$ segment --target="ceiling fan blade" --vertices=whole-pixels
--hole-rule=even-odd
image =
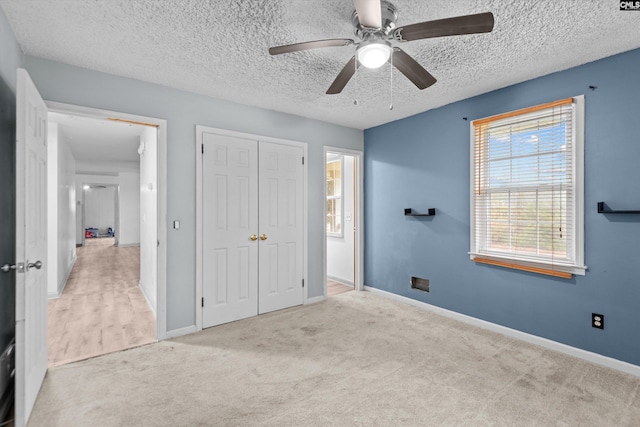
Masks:
[[[410,56],[405,52],[398,48],[394,48],[392,60],[392,64],[404,75],[421,90],[433,85],[437,80],[432,75]]]
[[[337,94],[341,93],[344,88],[354,74],[359,63],[356,64],[356,59],[355,54],[347,63],[340,72],[329,88],[326,92],[326,94]]]
[[[360,24],[364,27],[372,28],[376,29],[381,27],[382,23],[381,8],[381,4],[380,0],[353,0],[354,5]]]
[[[402,42],[446,36],[470,34],[492,32],[494,25],[494,18],[491,12],[462,16],[423,22],[409,25],[397,28],[393,33],[395,39]]]
[[[304,42],[268,48],[271,55],[275,55],[294,52],[313,49],[319,48],[347,46],[355,42],[351,39],[328,39],[322,40]]]

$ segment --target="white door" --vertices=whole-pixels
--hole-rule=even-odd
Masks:
[[[302,304],[303,300],[303,199],[303,151],[302,147],[265,142],[261,141],[259,147],[259,222],[260,228],[259,277],[259,314]]]
[[[202,199],[202,255],[203,299],[202,304],[203,328],[258,315],[258,170],[257,141],[248,140],[226,136],[216,135],[203,132],[202,173],[203,190]]]
[[[46,340],[47,304],[46,261],[47,241],[46,217],[47,135],[47,108],[26,70],[18,69],[17,80],[16,179],[16,256],[18,261],[16,279],[16,340],[15,409],[15,426],[26,425],[47,369],[47,345]]]
[[[210,327],[303,303],[304,251],[304,191],[303,150],[301,146],[260,141],[234,136],[222,135],[204,130],[202,134],[201,193],[201,220],[202,328]]]

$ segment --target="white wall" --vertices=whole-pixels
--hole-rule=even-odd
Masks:
[[[157,128],[147,127],[141,135],[141,144],[144,144],[144,150],[140,157],[140,253],[141,261],[140,286],[150,306],[155,314],[157,303],[157,231],[158,227],[157,208],[157,165],[156,161],[157,145]]]
[[[85,191],[84,199],[85,201],[85,228],[97,228],[100,233],[104,233],[108,227],[115,228],[115,195],[116,187],[108,186],[104,188],[94,187]]]
[[[58,273],[57,277],[58,287],[58,294],[61,294],[75,262],[76,256],[75,215],[76,217],[75,159],[67,144],[61,139],[58,140],[58,173],[57,196],[58,205],[57,226],[57,239]]]
[[[119,178],[116,174],[112,176],[100,175],[76,174],[75,178],[76,198],[76,245],[83,245],[84,228],[83,230],[83,185],[86,184],[119,185]],[[118,232],[116,223],[116,233]]]
[[[125,246],[140,245],[140,173],[119,173],[119,210],[120,218],[119,223],[120,231],[116,230],[118,237],[118,246]]]
[[[353,284],[354,278],[354,216],[355,212],[354,199],[354,156],[343,156],[343,169],[342,173],[343,183],[343,237],[327,236],[327,276],[347,284]]]
[[[77,213],[76,218],[76,243],[80,246],[83,242],[83,238],[84,232],[82,218],[83,212],[82,206],[83,184],[110,185],[119,187],[118,204],[115,209],[116,215],[111,226],[115,229],[116,237],[116,241],[120,246],[127,245],[136,245],[140,243],[140,194],[140,181],[139,172],[131,173],[127,172],[118,174],[108,175],[76,174],[75,180]],[[84,227],[89,227],[93,226],[88,218]]]
[[[47,222],[47,258],[48,262],[47,269],[47,282],[48,294],[50,298],[58,296],[58,272],[57,249],[58,231],[57,227],[58,215],[58,193],[57,189],[58,179],[58,124],[48,121],[47,173],[47,207],[48,211]]]
[[[47,277],[49,297],[59,297],[63,290],[76,258],[76,241],[75,216],[76,202],[75,191],[75,160],[69,148],[59,130],[57,123],[48,122],[48,148],[47,191],[48,205],[47,210],[48,262]]]

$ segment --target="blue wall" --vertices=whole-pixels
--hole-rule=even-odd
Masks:
[[[604,201],[616,209],[640,209],[640,50],[634,50],[575,68],[543,77],[462,101],[365,131],[365,284],[370,286],[617,359],[640,365],[640,215],[603,215],[596,212],[597,201]],[[470,201],[470,124],[472,120],[580,94],[585,94],[585,263],[589,268],[586,275],[567,280],[475,263],[469,259]],[[431,290],[428,294],[410,289],[409,276],[429,278]],[[421,212],[433,206],[438,211],[435,217],[403,217],[403,209],[411,207]],[[599,330],[590,326],[592,312],[605,314],[605,330]]]

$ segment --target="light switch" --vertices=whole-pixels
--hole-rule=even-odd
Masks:
[[[345,221],[351,221],[352,217],[351,213],[349,212],[345,212]]]
[[[180,221],[178,220],[174,220],[173,223],[173,227],[176,231],[177,230],[180,228]]]

